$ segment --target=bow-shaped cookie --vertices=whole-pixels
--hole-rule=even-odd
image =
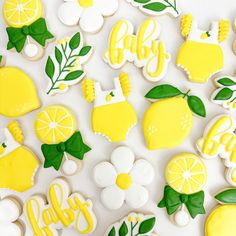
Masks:
[[[34,40],[42,46],[45,46],[47,40],[55,37],[48,31],[45,19],[43,18],[39,18],[39,19],[35,21],[35,22],[28,26],[24,26],[21,28],[8,27],[6,30],[8,35],[9,41],[7,47],[8,50],[15,48],[17,52],[21,52],[24,47],[27,37],[27,36],[31,36]]]
[[[158,205],[159,208],[165,208],[166,206],[167,212],[170,216],[171,215],[175,213],[181,206],[184,203],[189,212],[192,218],[194,218],[199,214],[203,214],[205,213],[204,204],[204,192],[202,191],[192,194],[189,195],[185,194],[181,194],[176,191],[169,186],[167,185],[164,190],[164,196],[163,198]]]
[[[85,144],[84,143],[80,131],[76,131],[67,141],[56,144],[42,144],[41,149],[45,158],[44,167],[47,168],[53,166],[55,170],[59,170],[60,167],[64,156],[64,153],[67,153],[74,157],[78,159],[83,160],[84,154],[91,150],[91,148]]]

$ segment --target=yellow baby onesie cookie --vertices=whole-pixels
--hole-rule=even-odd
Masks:
[[[0,68],[0,114],[9,117],[15,118],[23,115],[36,109],[40,107],[40,102],[39,102],[35,86],[31,78],[18,68],[8,66]],[[1,55],[0,57],[0,65],[4,65],[1,63],[4,59]]]
[[[206,31],[200,30],[197,25],[197,24],[193,19],[192,15],[188,14],[183,16],[181,24],[181,29],[182,35],[186,40],[180,48],[178,54],[176,63],[178,67],[184,70],[187,74],[190,81],[194,82],[203,83],[207,81],[211,76],[218,72],[222,70],[224,65],[224,56],[222,48],[220,47],[220,43],[226,40],[228,36],[229,30],[229,21],[225,20],[221,20],[217,22],[213,22],[210,30]]]
[[[115,89],[107,91],[102,91],[101,87],[99,82],[95,82],[92,80],[85,80],[82,82],[83,92],[86,101],[90,102],[94,102],[94,108],[92,112],[91,123],[92,121],[92,128],[94,132],[101,135],[106,137],[109,141],[114,142],[119,142],[125,140],[127,135],[129,131],[137,122],[137,118],[134,109],[130,103],[125,98],[129,96],[130,90],[130,84],[128,74],[124,73],[114,80]]]
[[[30,188],[34,185],[34,177],[39,166],[39,162],[35,155],[27,148],[22,144],[24,139],[23,134],[19,125],[16,121],[11,121],[8,126],[5,130],[5,134],[6,140],[1,144],[0,149],[0,188],[4,188],[20,192],[24,192]]]

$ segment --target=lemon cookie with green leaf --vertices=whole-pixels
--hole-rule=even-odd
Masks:
[[[86,63],[90,57],[93,51],[91,46],[84,45],[82,33],[78,32],[71,37],[67,37],[62,39],[58,41],[58,45],[55,48],[54,52],[48,58],[46,65],[45,71],[47,75],[49,82],[47,92],[48,95],[52,95],[64,93],[68,91],[69,87],[78,83],[83,79],[86,73],[82,70],[82,65]]]
[[[193,123],[193,119],[192,112],[202,117],[206,117],[206,112],[205,107],[201,99],[196,96],[190,95],[190,90],[186,92],[182,92],[177,88],[171,85],[165,84],[154,87],[144,96],[149,100],[153,102],[146,111],[144,115],[143,122],[143,129],[144,135],[146,142],[147,148],[151,150],[167,148],[171,148],[175,147],[179,145],[186,139],[190,132],[192,128]]]
[[[231,110],[235,110],[236,108],[236,77],[232,76],[228,76],[226,75],[227,76],[222,76],[215,79],[215,84],[217,88],[213,93],[211,97],[211,101],[216,104],[220,105],[227,109]]]

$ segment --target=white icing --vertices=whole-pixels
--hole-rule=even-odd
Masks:
[[[66,175],[70,176],[75,174],[78,168],[77,163],[75,161],[71,160],[65,160],[62,166],[62,172]]]
[[[24,51],[25,55],[31,58],[35,57],[39,53],[39,49],[38,46],[32,43],[28,43],[30,44],[26,44],[25,48],[24,46]]]
[[[181,210],[177,212],[174,216],[174,220],[177,225],[181,227],[183,227],[189,224],[190,220],[190,217],[188,213],[184,210]]]
[[[112,164],[108,162],[103,162],[95,166],[93,173],[94,180],[97,186],[103,189],[101,195],[101,200],[105,207],[112,210],[119,209],[126,201],[127,205],[133,208],[138,208],[143,206],[148,200],[149,196],[148,192],[144,186],[149,185],[152,181],[154,177],[154,170],[150,163],[142,159],[135,162],[135,158],[134,154],[130,148],[122,146],[114,150],[111,156],[111,160]],[[121,174],[127,175],[131,180],[130,185],[128,184],[127,188],[123,189],[118,185],[117,180]]]

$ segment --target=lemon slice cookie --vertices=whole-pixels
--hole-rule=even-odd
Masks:
[[[204,193],[202,190],[206,184],[207,178],[207,174],[205,165],[199,157],[193,154],[183,153],[176,156],[169,161],[165,169],[165,176],[167,184],[164,190],[164,197],[157,206],[161,208],[166,208],[168,215],[173,215],[173,221],[179,226],[186,226],[190,220],[190,215],[193,219],[199,214],[205,214],[204,203]]]

